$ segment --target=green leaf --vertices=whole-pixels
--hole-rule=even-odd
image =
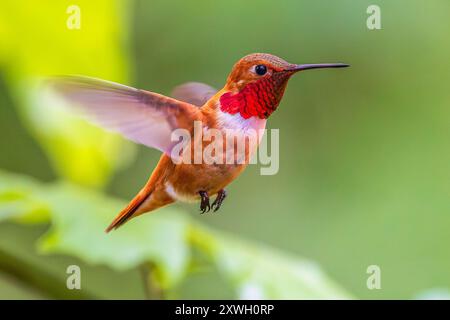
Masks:
[[[42,200],[42,196],[39,192],[38,183],[33,179],[27,177],[2,173],[0,181],[0,221],[4,219],[12,219],[16,221],[31,223],[44,222],[49,220],[50,211],[47,203]]]
[[[316,263],[286,254],[274,249],[269,248],[235,238],[237,237],[198,227],[192,235],[194,243],[198,243],[200,249],[210,256],[218,269],[232,284],[236,291],[237,295],[240,299],[348,299],[352,297],[327,277]]]
[[[126,20],[127,9],[122,1],[101,0],[97,1],[79,0],[72,3],[47,1],[40,1],[38,6],[20,1],[11,1],[3,4],[0,14],[0,62],[3,66],[17,107],[22,120],[26,126],[43,148],[58,174],[76,183],[91,186],[102,186],[108,180],[114,169],[123,166],[132,158],[134,147],[118,136],[110,134],[90,125],[61,108],[61,101],[44,92],[38,81],[41,77],[65,74],[84,74],[121,82],[126,82],[128,72],[126,43],[128,31]],[[77,5],[80,11],[81,29],[69,29],[66,24],[72,13],[67,11],[69,5]]]
[[[342,299],[351,297],[326,276],[315,263],[256,244],[238,239],[234,236],[210,229],[190,219],[188,215],[172,207],[164,208],[153,214],[148,214],[133,220],[110,234],[105,234],[104,229],[125,205],[122,201],[106,196],[100,192],[86,189],[66,183],[42,184],[28,178],[0,172],[0,200],[0,210],[10,210],[11,216],[20,217],[25,213],[31,214],[26,206],[41,203],[51,215],[51,228],[39,242],[38,247],[42,253],[56,253],[74,256],[94,265],[106,265],[115,270],[124,270],[144,266],[151,266],[153,271],[152,276],[162,290],[174,289],[189,273],[192,265],[201,265],[205,263],[215,267],[230,283],[235,290],[237,297],[245,299]],[[18,198],[23,206],[10,206]],[[194,250],[201,255],[191,254]]]
[[[126,205],[121,201],[113,199],[69,185],[56,185],[51,189],[46,198],[51,205],[52,217],[52,226],[49,232],[42,240],[39,245],[42,252],[53,253],[57,252],[76,256],[91,264],[104,264],[116,270],[123,270],[150,263],[155,267],[158,283],[163,288],[168,288],[179,282],[186,272],[190,257],[187,239],[187,217],[174,209],[166,209],[161,214],[144,216],[138,220],[128,223],[126,228],[121,228],[108,234],[104,230],[114,217]]]

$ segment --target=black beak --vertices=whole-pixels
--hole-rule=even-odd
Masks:
[[[342,68],[351,66],[349,64],[339,63],[322,63],[320,64],[303,64],[295,65],[287,70],[291,71],[296,72],[304,70],[312,69],[325,68]]]

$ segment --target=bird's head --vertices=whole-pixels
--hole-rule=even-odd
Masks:
[[[330,68],[347,67],[347,64],[338,63],[316,64],[291,64],[276,56],[262,53],[254,53],[246,56],[239,60],[234,66],[228,78],[222,94],[220,97],[220,107],[223,112],[234,114],[239,113],[245,119],[255,116],[264,119],[269,117],[277,108],[281,100],[288,81],[292,75],[300,71],[317,68]]]

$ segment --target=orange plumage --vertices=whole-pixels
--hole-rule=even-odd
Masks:
[[[122,133],[126,137],[136,142],[161,150],[163,154],[146,184],[130,203],[122,210],[108,227],[107,232],[120,226],[131,218],[154,210],[177,201],[201,201],[201,211],[205,212],[211,209],[218,210],[226,196],[225,187],[230,183],[245,169],[251,156],[258,146],[260,136],[255,144],[245,145],[241,160],[230,163],[223,161],[209,163],[201,154],[199,163],[175,162],[172,154],[177,142],[172,140],[172,133],[178,129],[183,129],[191,138],[182,154],[194,159],[195,144],[199,143],[206,150],[213,140],[196,141],[195,124],[200,124],[200,131],[206,135],[214,131],[226,137],[230,129],[236,134],[238,139],[250,139],[250,132],[257,132],[265,128],[266,120],[278,107],[289,79],[296,72],[307,69],[348,66],[344,64],[314,64],[298,65],[289,63],[275,56],[267,54],[251,54],[238,61],[233,68],[224,87],[219,91],[200,83],[189,83],[176,88],[172,99],[155,93],[100,80],[83,77],[63,77],[53,81],[54,88],[64,96],[74,102],[74,106],[82,110],[87,119],[108,129]],[[237,152],[236,146],[228,142],[224,146],[224,154],[217,157],[224,160],[229,151]],[[209,197],[217,194],[216,200],[210,206]]]

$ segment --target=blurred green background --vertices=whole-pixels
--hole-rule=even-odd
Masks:
[[[95,220],[96,208],[80,223],[77,211],[87,210],[75,201],[60,201],[61,210],[30,206],[29,188],[39,203],[47,201],[47,186],[70,197],[91,189],[117,199],[130,199],[144,184],[159,158],[159,152],[133,145],[54,108],[58,103],[43,94],[37,83],[39,77],[57,74],[83,74],[120,82],[168,95],[174,86],[187,81],[200,81],[221,88],[232,66],[240,57],[253,52],[269,52],[296,63],[343,62],[352,64],[350,69],[303,72],[291,80],[280,107],[268,122],[269,128],[280,128],[280,171],[274,176],[260,176],[258,166],[250,166],[240,178],[228,188],[229,196],[219,214],[199,215],[197,205],[177,204],[173,213],[207,229],[245,239],[258,246],[275,248],[290,256],[308,259],[346,292],[343,296],[330,289],[327,295],[299,294],[293,287],[290,295],[262,295],[275,298],[319,298],[349,297],[367,299],[417,298],[429,291],[449,296],[450,280],[450,167],[450,62],[450,2],[445,0],[354,1],[350,0],[236,1],[81,1],[3,1],[0,12],[0,167],[0,239],[0,298],[145,298],[140,268],[130,264],[126,254],[115,260],[103,253],[116,242],[103,235],[103,221],[97,226],[103,247],[89,255],[88,230],[77,234],[69,228]],[[237,296],[234,286],[245,276],[235,275],[230,283],[220,274],[222,260],[215,257],[216,267],[189,267],[180,281],[165,276],[169,298],[224,298],[245,297],[242,286]],[[151,232],[137,225],[150,225],[166,213],[160,211],[155,219],[145,217],[131,221],[118,236],[130,236],[139,243],[140,233]],[[83,290],[76,292],[65,290],[66,268],[70,263],[82,266]],[[276,266],[265,274],[263,266],[267,260],[248,260],[254,283],[284,271]],[[367,7],[372,4],[380,5],[382,30],[370,30],[366,27]],[[378,265],[381,269],[381,290],[367,290],[368,265]],[[69,5],[78,5],[81,11],[81,29],[71,31],[66,25]],[[36,181],[19,183],[20,189],[11,188],[17,178],[13,173],[33,177]],[[163,236],[155,240],[155,250],[169,250]],[[229,250],[232,262],[242,248],[238,245]],[[104,209],[105,222],[112,219],[117,212]],[[131,242],[121,252],[133,251]],[[73,193],[67,183],[75,184]],[[76,235],[68,240],[66,234]]]

